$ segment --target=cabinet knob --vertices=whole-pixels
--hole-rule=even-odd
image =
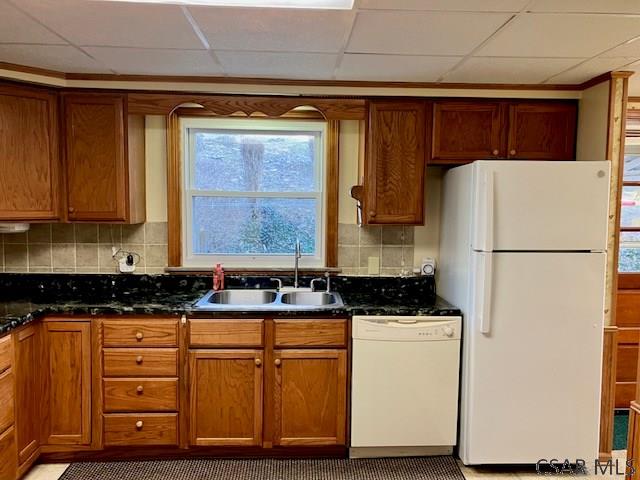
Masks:
[[[499,154],[499,150],[495,149],[492,152],[493,155],[496,156]]]
[[[71,214],[72,213],[75,211],[74,207],[69,207],[68,210]]]
[[[513,150],[510,150],[509,154],[511,155],[515,155],[516,154],[516,150],[515,149],[511,149]]]
[[[262,363],[261,359],[257,358],[255,360],[255,365],[259,367]]]
[[[281,360],[279,359],[275,359],[275,362],[274,362],[277,367],[279,367],[281,364]]]
[[[137,364],[142,364],[143,362],[143,356],[139,355],[140,356],[137,356],[135,361],[136,361]]]
[[[137,421],[135,425],[136,427],[136,429],[141,430],[143,426],[143,422],[139,420],[140,421]]]
[[[370,217],[372,217],[372,218],[376,216],[376,212],[372,211],[370,211],[368,212]]]
[[[136,392],[139,394],[142,394],[144,390],[143,386],[142,385],[138,385],[136,388]]]
[[[140,341],[144,338],[144,334],[141,332],[137,332],[135,336],[138,341]]]

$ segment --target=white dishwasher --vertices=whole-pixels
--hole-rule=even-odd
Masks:
[[[367,457],[437,455],[451,453],[456,442],[461,328],[461,318],[446,316],[354,316],[352,322],[353,355],[352,363],[351,433],[350,458]]]

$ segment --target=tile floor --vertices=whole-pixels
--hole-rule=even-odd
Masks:
[[[485,479],[504,479],[521,480],[547,478],[555,478],[548,476],[544,477],[537,474],[532,468],[528,470],[524,469],[511,469],[506,467],[498,468],[471,468],[461,465],[461,469],[466,479],[470,480]],[[24,480],[58,480],[67,467],[67,464],[38,464],[24,478]],[[581,479],[588,480],[624,479],[624,476],[606,475],[598,474],[596,475],[582,476]],[[623,450],[614,452],[614,459],[618,459],[623,463],[626,456],[626,451]]]

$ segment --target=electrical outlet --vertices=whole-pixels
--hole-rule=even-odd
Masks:
[[[380,272],[380,258],[378,257],[368,257],[368,269],[367,273],[370,275],[378,275]]]

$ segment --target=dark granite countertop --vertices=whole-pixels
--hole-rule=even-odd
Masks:
[[[22,325],[47,315],[124,315],[137,314],[160,315],[191,315],[200,317],[231,316],[257,316],[262,312],[237,310],[220,312],[195,310],[192,305],[210,289],[210,276],[158,275],[121,276],[117,275],[21,274],[0,274],[0,336]],[[332,281],[333,289],[341,293],[345,306],[339,308],[303,311],[297,310],[271,310],[266,314],[270,316],[289,316],[402,315],[460,315],[459,310],[435,295],[433,280],[422,277],[335,277]],[[227,288],[267,288],[273,285],[264,277],[238,277],[227,278]],[[302,285],[308,284],[310,279],[302,277]]]

